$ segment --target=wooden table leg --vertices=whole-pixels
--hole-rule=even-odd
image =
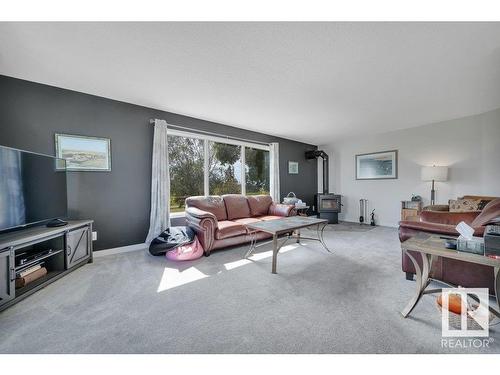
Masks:
[[[417,289],[415,294],[408,304],[401,313],[405,318],[407,317],[417,304],[422,296],[425,289],[429,285],[429,281],[430,263],[432,262],[432,258],[430,255],[421,253],[423,266],[421,269],[417,261],[409,252],[405,250],[405,253],[409,258],[412,262],[416,271],[416,283]]]
[[[296,243],[300,244],[300,229],[296,230],[296,236],[297,234]]]
[[[272,273],[275,274],[277,273],[276,269],[277,267],[277,263],[278,247],[277,234],[274,234],[273,237],[273,249],[272,268]]]

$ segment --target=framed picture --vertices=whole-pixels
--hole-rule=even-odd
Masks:
[[[392,151],[387,151],[364,154],[359,154],[355,156],[356,172],[356,179],[359,180],[382,179],[397,179],[397,150],[390,150]]]
[[[291,174],[297,174],[299,173],[298,169],[299,165],[299,163],[294,161],[289,161],[288,164],[288,173]]]
[[[56,133],[55,138],[56,156],[66,160],[66,170],[71,171],[111,171],[111,152],[110,139],[106,138],[92,137],[75,135],[61,134]]]

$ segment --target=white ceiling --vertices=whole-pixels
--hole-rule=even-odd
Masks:
[[[323,144],[345,137],[395,130],[480,113],[500,107],[500,23],[166,23],[0,23],[0,74],[16,77],[218,122],[315,144]]]

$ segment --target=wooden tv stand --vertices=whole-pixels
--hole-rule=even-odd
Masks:
[[[62,227],[56,227],[36,226],[7,233],[0,234],[0,311],[14,304],[84,264],[92,262],[92,220],[75,220]],[[16,288],[16,273],[23,269],[43,261],[43,266],[48,270],[46,275],[21,287]],[[21,264],[21,259],[28,259]],[[38,257],[30,260],[34,256]]]

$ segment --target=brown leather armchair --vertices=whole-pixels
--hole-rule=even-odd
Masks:
[[[486,225],[494,221],[500,216],[500,199],[495,199],[486,205],[482,211],[464,212],[459,213],[443,211],[421,211],[420,222],[404,221],[400,221],[399,232],[399,236],[401,243],[412,237],[419,232],[434,233],[449,237],[458,237],[459,235],[455,228],[459,222],[464,221],[475,229],[474,235],[482,238]],[[438,258],[434,265],[432,270],[433,278],[449,283],[466,287],[488,287],[493,294],[494,292],[494,277],[492,267],[483,266],[455,260]],[[402,268],[405,273],[408,280],[412,280],[415,270],[413,265],[408,257],[402,252]],[[419,263],[421,266],[421,259],[420,255],[416,253],[412,253]]]

